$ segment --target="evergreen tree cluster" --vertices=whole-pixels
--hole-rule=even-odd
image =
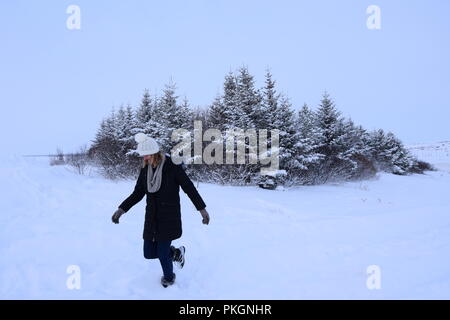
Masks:
[[[145,90],[140,104],[137,108],[133,108],[129,105],[120,107],[117,111],[113,108],[111,114],[102,121],[90,148],[88,154],[90,158],[106,177],[113,179],[130,177],[136,175],[142,160],[135,150],[137,145],[133,137],[138,133],[142,132],[156,139],[164,152],[169,152],[175,143],[171,141],[171,133],[174,129],[181,128],[191,130],[194,114],[185,98],[180,104],[176,91],[175,84],[171,82],[165,86],[161,96],[151,96],[148,90]]]
[[[230,72],[225,76],[222,93],[218,94],[208,108],[192,110],[186,98],[181,103],[176,94],[176,87],[172,82],[167,85],[160,96],[151,96],[146,89],[140,104],[135,110],[129,105],[112,111],[110,115],[102,121],[88,153],[105,175],[111,178],[135,176],[142,160],[134,151],[137,147],[133,137],[137,132],[142,132],[156,139],[163,150],[168,153],[178,141],[171,141],[171,134],[174,129],[182,128],[192,131],[194,120],[202,120],[202,131],[212,128],[217,129],[223,134],[220,141],[226,140],[228,131],[234,129],[253,130],[267,129],[270,150],[271,129],[279,132],[279,167],[284,174],[280,181],[286,185],[319,184],[336,181],[371,178],[378,170],[402,175],[414,172],[420,173],[431,168],[429,165],[414,158],[392,132],[385,132],[381,129],[370,132],[341,115],[330,96],[325,92],[317,108],[313,109],[305,104],[296,112],[287,96],[277,91],[276,84],[270,71],[266,70],[264,87],[257,89],[254,78],[244,65],[235,72]],[[247,154],[245,164],[229,164],[221,163],[188,165],[189,174],[197,180],[225,184],[254,184],[261,180],[261,163],[250,164]],[[245,138],[244,147],[246,151],[253,150],[250,140]],[[202,147],[203,151],[212,142],[204,141]],[[223,160],[227,156],[223,147]],[[235,151],[239,141],[234,141]]]

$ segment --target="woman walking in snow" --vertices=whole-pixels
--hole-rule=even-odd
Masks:
[[[131,195],[122,202],[111,218],[114,223],[119,223],[119,218],[142,199],[146,194],[146,210],[143,237],[144,241],[144,258],[149,259],[159,259],[163,272],[160,283],[165,287],[174,283],[176,275],[173,271],[173,261],[180,268],[184,267],[185,255],[185,246],[177,248],[171,245],[172,240],[180,238],[182,234],[182,229],[179,190],[180,186],[189,197],[196,208],[201,214],[203,224],[208,224],[210,219],[203,200],[182,166],[173,163],[170,156],[163,153],[154,139],[138,132],[135,137],[138,146],[136,151],[143,157],[143,164],[134,189]]]

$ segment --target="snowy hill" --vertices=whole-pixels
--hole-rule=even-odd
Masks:
[[[145,199],[122,217],[119,225],[111,224],[111,216],[119,203],[132,192],[135,181],[111,182],[95,175],[80,176],[63,166],[49,166],[46,159],[13,157],[2,159],[0,165],[2,204],[0,219],[0,299],[41,299],[317,299],[375,299],[450,298],[450,196],[450,174],[448,152],[449,143],[409,147],[415,152],[422,152],[421,159],[439,165],[440,170],[422,175],[400,176],[383,173],[369,181],[292,188],[281,191],[264,190],[256,187],[231,187],[200,183],[198,189],[205,201],[211,217],[211,224],[206,227],[186,195],[182,194],[183,236],[173,244],[186,246],[186,265],[181,271],[175,268],[177,283],[166,290],[159,285],[161,270],[158,260],[144,260],[142,252],[142,234]],[[68,290],[66,283],[69,265],[79,266],[81,273],[81,289]],[[381,288],[369,290],[366,284],[368,277],[367,268],[372,265],[379,266]]]
[[[418,159],[426,161],[433,164],[435,167],[443,169],[450,169],[450,141],[444,141],[440,142],[425,144],[416,144],[407,146],[408,150],[418,158]]]

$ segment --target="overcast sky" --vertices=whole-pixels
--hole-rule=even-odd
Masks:
[[[93,139],[101,119],[115,106],[128,103],[137,105],[145,88],[158,93],[171,78],[177,83],[179,97],[186,95],[192,105],[206,106],[222,90],[223,78],[227,72],[246,65],[255,77],[257,86],[263,86],[265,68],[270,67],[280,91],[288,94],[296,110],[304,103],[316,108],[324,91],[328,91],[341,112],[369,130],[379,128],[394,132],[405,143],[450,140],[449,120],[450,114],[450,0],[337,1],[187,0],[153,1],[32,1],[0,1],[0,63],[1,153],[38,154],[54,152],[58,146],[69,153]],[[368,30],[366,8],[375,4],[381,9],[381,30]],[[81,11],[81,29],[69,30],[65,22],[70,15],[66,11],[69,5],[78,5]]]

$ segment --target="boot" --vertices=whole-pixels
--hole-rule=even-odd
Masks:
[[[161,283],[164,288],[166,288],[170,285],[173,285],[175,281],[176,275],[177,274],[173,273],[173,279],[170,281],[166,280],[164,276],[161,277]]]
[[[174,261],[176,266],[180,269],[183,268],[185,261],[185,247],[183,246],[178,247],[180,248],[176,248],[173,246],[171,246],[171,248],[173,252],[173,261]]]

